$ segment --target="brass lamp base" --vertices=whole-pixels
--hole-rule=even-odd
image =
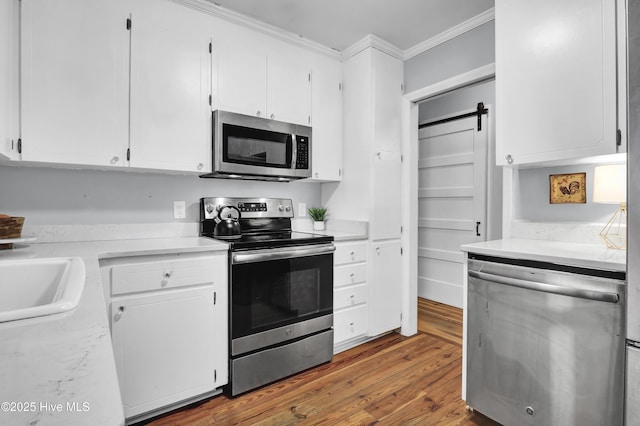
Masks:
[[[599,234],[602,239],[609,248],[624,250],[627,248],[626,230],[626,203],[621,203],[620,206]]]

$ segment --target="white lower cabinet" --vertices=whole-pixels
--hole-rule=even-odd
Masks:
[[[349,340],[367,335],[369,318],[368,300],[369,294],[367,282],[367,242],[363,241],[353,242],[335,243],[336,249],[334,257],[334,347],[343,347],[348,346]]]
[[[101,271],[106,290],[110,295],[109,311],[113,348],[125,415],[128,421],[144,418],[145,413],[156,413],[194,401],[199,396],[213,393],[227,382],[227,255],[223,254],[180,254],[112,259],[101,261]]]
[[[372,242],[370,247],[371,255],[369,259],[370,267],[369,294],[369,328],[368,332],[370,336],[376,336],[401,327],[401,296],[402,292],[401,283],[401,240],[390,240],[382,242]]]

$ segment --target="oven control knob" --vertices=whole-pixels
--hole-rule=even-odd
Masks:
[[[207,204],[205,208],[207,212],[208,213],[212,213],[214,210],[214,208],[212,204]]]
[[[288,206],[288,204],[285,208],[286,213],[287,212],[291,211],[291,206]]]
[[[278,204],[278,209],[280,212],[284,211],[284,208],[282,204],[280,204],[279,206]]]

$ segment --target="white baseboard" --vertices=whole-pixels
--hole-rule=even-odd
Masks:
[[[418,278],[418,296],[427,299],[459,308],[463,308],[463,287],[458,285],[453,284],[440,281],[423,278]]]

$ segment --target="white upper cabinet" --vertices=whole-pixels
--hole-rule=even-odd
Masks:
[[[17,64],[19,59],[17,42],[19,34],[18,20],[19,0],[5,0],[0,3],[0,158],[15,159],[17,155],[17,147],[19,131],[18,114],[18,68]]]
[[[172,0],[6,0],[0,6],[0,115],[0,159],[101,168],[120,167],[147,170],[194,173],[205,173],[211,170],[211,111],[218,109],[314,127],[322,150],[312,152],[313,167],[320,181],[341,180],[341,68],[337,57],[286,41]],[[313,77],[318,78],[318,88],[312,98]],[[329,67],[320,58],[329,59]],[[312,110],[318,116],[315,124]]]
[[[400,152],[401,148],[401,100],[403,80],[403,65],[401,61],[375,49],[373,53],[375,66],[373,70],[373,81],[375,93],[374,127],[375,146],[380,150]]]
[[[216,32],[213,47],[214,66],[213,91],[213,109],[229,111],[254,116],[267,117],[267,100],[266,83],[267,65],[263,42],[264,37],[243,28],[222,23]]]
[[[22,160],[56,163],[108,166],[125,166],[128,143],[128,100],[129,36],[126,26],[126,13],[117,6],[121,3],[108,0],[23,0],[21,13],[22,107],[21,116]]]
[[[617,66],[616,45],[616,0],[538,0],[532,1],[496,0],[496,31],[497,161],[498,165],[532,163],[617,153],[616,133],[618,128],[616,81]]]
[[[296,48],[287,46],[269,55],[267,59],[267,104],[268,118],[288,122],[311,126],[311,68],[304,52]]]
[[[311,69],[307,56],[303,50],[244,28],[227,25],[217,30],[214,42],[214,110],[219,109],[254,116],[310,126],[311,118],[311,84],[310,77]]]
[[[310,180],[325,181],[340,181],[342,176],[342,65],[340,61],[327,58],[314,62],[314,69],[312,77],[312,176]]]
[[[211,107],[209,103],[211,92],[211,55],[210,51],[211,35],[207,32],[203,14],[171,2],[154,2],[132,12],[131,45],[131,105],[130,166],[139,168],[196,172],[211,171]]]
[[[211,169],[211,121],[209,99],[211,92],[211,55],[209,49],[211,38],[206,29],[207,16],[173,2],[141,0],[133,2],[98,0],[63,0],[54,4],[43,0],[24,0],[22,8],[22,160],[55,163],[95,166],[118,166],[189,172],[205,172]]]

